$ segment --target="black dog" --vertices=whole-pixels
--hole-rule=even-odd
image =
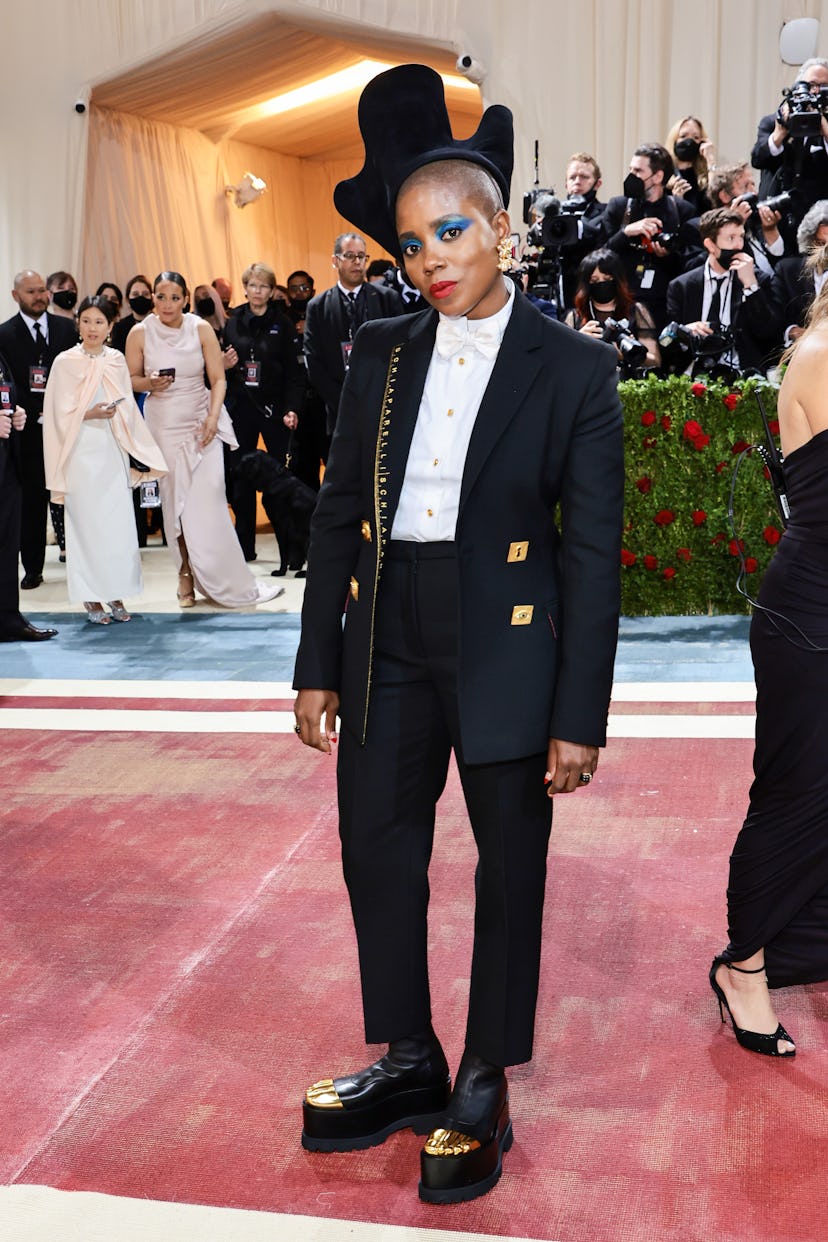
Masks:
[[[287,570],[298,571],[296,576],[304,576],[303,566],[307,555],[310,519],[317,497],[316,493],[273,457],[263,450],[230,453],[228,481],[231,487],[238,481],[254,487],[262,493],[262,504],[273,529],[279,548],[281,561],[280,569],[273,571],[273,576],[283,576]]]

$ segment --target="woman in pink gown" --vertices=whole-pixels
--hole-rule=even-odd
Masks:
[[[214,602],[227,607],[251,606],[280,594],[280,588],[256,579],[247,566],[233,527],[226,501],[222,442],[234,449],[238,447],[229,417],[223,405],[226,383],[220,348],[214,331],[203,319],[183,311],[188,295],[185,279],[176,272],[162,272],[153,283],[154,312],[130,331],[126,344],[126,356],[134,390],[148,393],[143,411],[149,428],[163,452],[170,472],[160,485],[165,533],[169,547],[178,557],[178,600],[183,608],[195,603],[195,587]],[[203,382],[205,369],[211,388]]]

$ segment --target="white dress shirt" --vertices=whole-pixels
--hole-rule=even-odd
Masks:
[[[462,477],[468,448],[479,408],[497,357],[487,357],[474,346],[475,331],[481,329],[489,336],[496,331],[498,351],[513,308],[515,288],[511,281],[505,280],[508,302],[494,316],[478,320],[440,316],[440,321],[451,325],[466,338],[459,351],[448,357],[441,357],[436,340],[425,383],[405,470],[401,493],[391,532],[391,539],[421,542],[455,540]]]
[[[27,326],[34,341],[37,342],[37,337],[35,331],[35,323],[39,324],[45,341],[48,344],[48,322],[45,311],[41,316],[35,318],[31,317],[21,310],[19,313]]]

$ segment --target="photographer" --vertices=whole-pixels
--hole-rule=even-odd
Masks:
[[[601,221],[605,205],[597,200],[597,190],[601,183],[601,172],[596,160],[589,154],[578,152],[571,156],[566,169],[566,197],[561,201],[553,191],[536,189],[524,196],[524,222],[530,226],[526,240],[527,246],[524,257],[530,268],[530,286],[538,288],[538,297],[553,301],[558,308],[558,314],[562,319],[564,308],[573,306],[579,263],[583,257],[601,243]]]
[[[782,256],[796,254],[796,228],[791,212],[792,202],[786,194],[760,203],[757,192],[755,181],[748,165],[744,162],[717,167],[710,175],[709,192],[714,207],[729,207],[741,216],[745,229],[745,249],[753,258],[758,271],[769,276]]]
[[[619,357],[619,364],[628,371],[659,367],[661,362],[654,324],[647,308],[635,302],[626,281],[621,258],[611,250],[604,248],[589,253],[580,264],[573,309],[566,314],[565,322],[572,328],[600,340],[615,344]]]
[[[673,173],[673,163],[669,152],[659,144],[647,144],[637,147],[632,157],[624,184],[624,195],[610,198],[601,223],[606,245],[621,257],[629,285],[637,302],[646,304],[658,331],[666,321],[666,293],[670,281],[697,263],[701,256],[693,208],[687,203],[666,193],[666,183]]]
[[[797,233],[798,256],[780,260],[774,272],[770,287],[770,295],[775,317],[778,345],[787,347],[798,339],[803,333],[807,315],[816,294],[821,287],[824,277],[818,275],[808,262],[809,257],[828,243],[828,199],[813,204],[802,220]]]
[[[574,243],[565,245],[562,251],[563,289],[563,303],[566,308],[572,308],[578,280],[578,268],[584,257],[601,244],[601,220],[606,204],[598,200],[597,193],[601,183],[601,171],[594,157],[586,153],[576,152],[571,155],[567,165],[565,182],[566,198],[561,206],[563,212],[576,215],[578,222],[578,239]]]
[[[744,247],[745,232],[741,215],[732,209],[720,208],[705,213],[700,219],[699,229],[707,259],[703,265],[680,276],[670,283],[667,293],[667,311],[669,320],[681,326],[695,338],[692,353],[735,370],[761,370],[771,341],[773,327],[768,277],[758,278],[753,260]],[[690,351],[682,356],[689,361]]]
[[[803,62],[796,81],[776,113],[763,117],[759,123],[757,137],[751,156],[752,165],[761,171],[760,195],[763,199],[794,188],[799,193],[795,213],[798,222],[813,203],[828,196],[828,121],[825,114],[828,104],[820,89],[828,86],[828,59],[814,58]]]

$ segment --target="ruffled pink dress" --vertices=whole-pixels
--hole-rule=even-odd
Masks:
[[[164,392],[147,395],[144,408],[145,419],[168,464],[169,473],[160,483],[164,528],[169,547],[180,568],[178,536],[184,534],[196,588],[211,600],[228,608],[255,605],[263,596],[246,563],[229,514],[225,490],[223,442],[235,450],[238,446],[228,413],[222,408],[216,437],[205,449],[198,442],[199,431],[209,411],[209,394],[204,381],[204,360],[198,332],[199,317],[185,313],[180,329],[164,325],[155,314],[150,314],[143,322],[145,374],[175,366],[175,382]]]

